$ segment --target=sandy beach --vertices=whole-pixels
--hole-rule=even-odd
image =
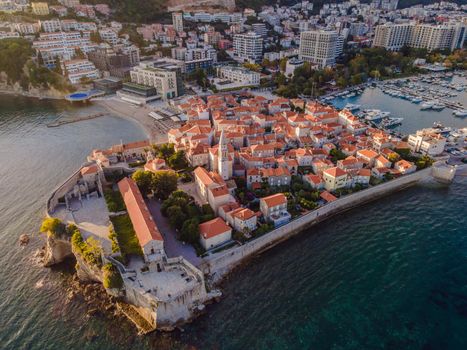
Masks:
[[[178,127],[179,125],[171,120],[156,120],[148,115],[149,113],[155,109],[148,106],[138,106],[127,103],[114,98],[108,99],[96,99],[92,100],[92,104],[99,106],[114,115],[125,118],[129,118],[135,121],[143,127],[151,142],[156,143],[163,143],[167,142],[167,131],[174,127]]]

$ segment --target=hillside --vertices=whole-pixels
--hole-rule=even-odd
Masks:
[[[84,0],[83,3],[93,4],[102,3],[108,4],[115,12],[113,18],[118,21],[136,23],[147,23],[156,21],[165,22],[169,22],[171,18],[168,12],[169,10],[176,11],[182,10],[189,11],[196,9],[200,10],[231,11],[235,3],[237,9],[252,8],[256,10],[260,10],[262,6],[275,4],[277,0],[177,0],[146,0],[142,1],[128,0]],[[437,2],[436,0],[399,0],[399,8],[409,7],[416,4],[429,4]],[[322,6],[331,1],[325,0],[312,0],[314,4],[314,12],[318,13]],[[280,4],[287,6],[296,4],[299,0],[279,0]],[[464,0],[450,0],[459,4],[463,3]],[[336,0],[331,3],[345,1],[343,0]],[[371,0],[361,0],[368,3]]]

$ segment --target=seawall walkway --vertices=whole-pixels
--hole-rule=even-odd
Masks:
[[[306,214],[258,238],[248,242],[241,246],[226,250],[206,257],[200,267],[204,273],[210,276],[213,282],[218,282],[234,268],[245,260],[268,249],[300,232],[305,229],[334,215],[367,202],[374,200],[380,197],[413,185],[422,180],[431,178],[432,168],[427,168],[416,172],[355,193],[338,199]]]

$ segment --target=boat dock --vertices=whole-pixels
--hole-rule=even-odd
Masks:
[[[59,126],[78,122],[97,118],[107,115],[104,113],[98,113],[86,116],[69,118],[65,119],[59,118],[53,122],[47,124],[47,127],[59,127]]]
[[[390,89],[406,96],[409,96],[414,98],[417,97],[421,98],[426,101],[431,100],[435,100],[440,102],[446,107],[454,110],[455,111],[464,109],[464,106],[460,103],[456,101],[448,100],[448,99],[433,95],[428,92],[423,93],[419,92],[415,92],[411,89],[407,87],[402,87],[394,85],[390,85]],[[387,86],[384,85],[379,87],[384,91]]]

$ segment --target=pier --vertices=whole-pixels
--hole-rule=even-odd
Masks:
[[[59,126],[78,122],[97,118],[107,115],[104,113],[96,113],[98,114],[94,114],[81,117],[76,117],[68,119],[61,120],[61,118],[60,118],[55,121],[51,123],[47,124],[47,127],[59,127]]]

